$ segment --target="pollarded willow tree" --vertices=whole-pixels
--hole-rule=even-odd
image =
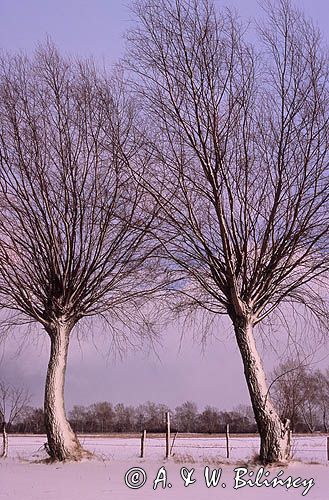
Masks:
[[[260,459],[265,463],[289,459],[289,422],[281,420],[269,397],[265,374],[255,340],[255,327],[280,311],[285,314],[290,306],[300,311],[306,308],[319,327],[328,327],[327,289],[329,261],[328,257],[329,197],[328,59],[318,29],[287,0],[263,3],[267,21],[258,29],[259,39],[254,47],[246,40],[244,27],[235,14],[227,10],[219,12],[209,0],[140,0],[134,6],[140,22],[129,34],[129,53],[127,60],[134,74],[135,87],[151,123],[149,150],[153,155],[154,165],[147,178],[138,177],[140,182],[161,204],[162,229],[159,238],[162,242],[163,256],[182,281],[180,291],[185,297],[185,306],[198,306],[215,314],[228,315],[232,322],[236,341],[242,358],[246,380],[261,440]]]
[[[66,417],[64,403],[64,383],[69,342],[72,330],[85,318],[97,315],[106,316],[117,343],[123,334],[132,344],[134,336],[144,331],[143,322],[149,328],[143,305],[157,288],[156,269],[151,264],[153,245],[150,233],[153,219],[150,198],[132,178],[131,168],[135,162],[143,170],[146,159],[141,154],[140,139],[134,131],[135,110],[128,100],[119,78],[110,79],[99,75],[92,62],[65,60],[51,44],[47,43],[36,52],[33,58],[21,56],[3,56],[0,62],[0,199],[1,207],[0,230],[0,281],[1,305],[31,322],[37,322],[49,336],[51,348],[46,380],[44,408],[49,454],[53,460],[78,459],[85,454]]]

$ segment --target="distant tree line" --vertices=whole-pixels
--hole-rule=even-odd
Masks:
[[[209,434],[224,433],[227,424],[230,424],[230,433],[255,433],[257,429],[252,408],[246,405],[240,405],[229,411],[223,410],[207,405],[203,411],[199,411],[196,403],[188,401],[172,410],[166,404],[147,402],[136,407],[122,403],[114,404],[104,401],[85,406],[76,404],[69,413],[69,422],[76,433],[136,433],[145,429],[151,433],[165,432],[165,413],[170,412],[172,430],[184,433],[205,433]],[[271,375],[270,392],[283,420],[289,418],[291,429],[295,432],[312,433],[316,431],[329,432],[329,369],[322,371],[318,369],[314,370],[290,359],[276,367]],[[46,433],[43,408],[36,408],[26,404],[28,397],[26,396],[17,403],[17,396],[25,395],[24,391],[0,384],[2,407],[0,403],[0,423],[6,421],[8,433]],[[5,419],[5,407],[8,414]],[[11,394],[17,395],[14,399]]]
[[[205,433],[212,434],[225,432],[226,425],[230,424],[230,433],[255,433],[257,429],[252,409],[250,406],[241,405],[230,411],[223,411],[211,406],[206,406],[203,411],[199,411],[197,406],[194,402],[188,401],[177,407],[172,411],[167,405],[151,402],[147,402],[136,407],[119,403],[115,405],[105,401],[92,404],[88,406],[76,405],[69,413],[69,422],[76,433],[128,433],[139,432],[145,429],[149,432],[156,433],[165,431],[165,424],[164,417],[166,412],[170,411],[172,430],[184,433]],[[282,419],[289,419],[293,432],[308,432],[312,433],[316,431],[329,432],[329,368],[325,371],[313,370],[291,360],[280,365],[272,372],[270,388],[271,396],[278,408]],[[17,433],[45,433],[43,409],[26,406],[18,418],[10,426],[10,432]]]
[[[251,407],[241,405],[232,411],[221,411],[214,407],[206,406],[204,410],[199,412],[196,403],[188,401],[177,407],[172,412],[167,405],[147,402],[136,407],[125,405],[121,403],[114,405],[105,401],[85,406],[74,406],[69,413],[69,422],[76,433],[130,433],[139,432],[145,429],[152,433],[164,432],[165,426],[165,414],[168,410],[171,414],[171,430],[186,433],[205,433],[212,434],[225,432],[226,424],[230,424],[230,430],[234,433],[249,433],[257,431]],[[10,432],[15,433],[45,433],[43,409],[28,406],[17,421],[11,425]]]

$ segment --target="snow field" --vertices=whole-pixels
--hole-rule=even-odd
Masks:
[[[237,468],[247,467],[252,476],[245,475],[244,479],[254,479],[260,466],[251,464],[247,465],[244,460],[256,453],[259,441],[257,437],[239,437],[230,439],[231,458],[228,462],[225,458],[226,452],[225,438],[200,437],[177,437],[173,451],[174,455],[170,460],[164,460],[165,446],[165,438],[150,438],[146,440],[145,459],[139,458],[140,442],[139,438],[108,437],[79,437],[84,447],[95,453],[95,458],[81,463],[51,464],[39,463],[46,455],[42,447],[46,439],[42,436],[10,436],[9,447],[9,456],[7,460],[0,460],[0,500],[128,500],[132,499],[205,500],[209,499],[228,500],[247,500],[292,499],[329,500],[329,464],[326,460],[326,436],[307,437],[295,436],[293,440],[294,458],[288,468],[269,467],[268,481],[277,476],[283,469],[282,478],[300,479],[299,483],[313,479],[314,483],[305,496],[306,483],[293,488],[249,485],[234,487]],[[220,480],[217,486],[207,487],[205,480],[205,467],[209,467],[208,471],[221,470]],[[127,477],[131,485],[145,483],[142,487],[133,489],[125,484],[125,477],[129,470],[138,468],[139,477],[133,478],[134,470]],[[184,486],[184,480],[191,473],[191,484]]]

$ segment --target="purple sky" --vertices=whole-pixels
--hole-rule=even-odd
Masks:
[[[22,49],[26,51],[32,51],[36,44],[50,35],[59,48],[68,53],[88,56],[93,55],[100,61],[113,62],[123,51],[124,44],[122,35],[129,26],[132,15],[129,9],[129,0],[122,1],[110,0],[56,0],[0,0],[0,47],[10,51]],[[328,38],[329,32],[329,5],[327,0],[298,0],[297,4],[314,18]],[[227,6],[236,8],[244,18],[253,18],[259,14],[260,9],[258,0],[214,0],[218,6]]]
[[[102,334],[95,348],[93,341],[72,342],[69,358],[66,387],[66,401],[69,408],[74,404],[84,404],[104,400],[136,404],[149,400],[166,403],[173,407],[187,400],[195,400],[201,409],[206,404],[229,409],[241,403],[249,402],[241,361],[228,324],[218,329],[219,340],[209,342],[203,355],[199,346],[187,335],[179,346],[181,328],[176,324],[163,333],[162,346],[157,347],[157,354],[130,352],[122,362],[106,356],[108,342]],[[129,26],[131,15],[128,8],[129,0],[123,2],[111,0],[56,0],[0,0],[0,47],[10,52],[21,50],[31,52],[37,43],[49,36],[64,53],[97,57],[98,61],[108,64],[114,62],[123,52],[124,43],[121,36]],[[43,335],[38,339],[33,336],[33,343],[24,347],[17,356],[20,337],[9,339],[0,351],[0,376],[16,384],[24,384],[33,394],[33,404],[42,405],[43,389],[49,346],[47,337]],[[316,20],[325,36],[329,40],[329,0],[298,0],[298,4]],[[237,7],[244,17],[255,17],[259,11],[258,0],[216,0],[216,4]],[[265,355],[266,369],[270,370],[280,359],[268,349]],[[328,351],[322,351],[314,359],[324,359],[320,365],[327,366],[329,362],[325,357]]]

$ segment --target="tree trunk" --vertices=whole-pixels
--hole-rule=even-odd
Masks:
[[[66,417],[64,402],[64,389],[67,358],[69,342],[70,328],[64,323],[59,323],[54,327],[53,325],[46,330],[50,337],[51,343],[50,357],[48,367],[46,381],[44,406],[45,418],[45,424],[48,441],[48,453],[53,460],[63,461],[66,460],[80,460],[86,453],[82,448],[76,435],[73,431]]]
[[[327,418],[326,413],[326,409],[324,409],[323,412],[323,422],[324,432],[327,433],[328,433]]]
[[[287,461],[290,457],[289,420],[282,422],[270,400],[265,375],[260,357],[257,350],[253,333],[253,327],[250,320],[234,317],[233,322],[237,341],[244,365],[244,372],[247,383],[261,442],[260,449],[260,461],[265,464]]]
[[[3,442],[1,458],[6,458],[8,454],[8,435],[6,429],[6,422],[3,422],[2,429],[2,440]]]

